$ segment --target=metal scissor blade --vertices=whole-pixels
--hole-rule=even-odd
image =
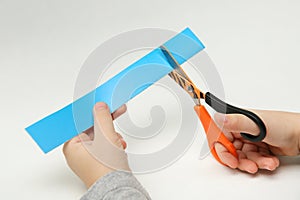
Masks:
[[[185,72],[182,70],[180,65],[176,60],[171,53],[166,47],[162,46],[160,48],[162,51],[164,55],[167,59],[167,60],[172,67],[173,67],[175,71],[187,80],[191,82],[192,82]]]
[[[200,104],[200,98],[203,97],[203,93],[193,84],[191,80],[188,76],[183,70],[180,65],[166,47],[162,46],[160,48],[167,59],[169,63],[174,69],[173,71],[168,74],[171,78],[193,98],[195,103],[198,104]]]
[[[182,88],[194,99],[198,99],[198,97],[196,93],[195,94],[195,89],[193,85],[187,80],[178,73],[176,73],[178,72],[174,70],[168,74],[178,85]]]

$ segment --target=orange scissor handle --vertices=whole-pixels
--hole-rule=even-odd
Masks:
[[[218,161],[222,164],[225,165],[220,159],[215,149],[215,143],[218,142],[225,146],[225,147],[231,154],[237,158],[238,158],[238,156],[236,150],[234,146],[227,138],[224,134],[218,127],[212,119],[205,107],[202,105],[196,105],[194,108],[204,128],[207,137],[208,143],[210,149],[212,154],[215,158]]]

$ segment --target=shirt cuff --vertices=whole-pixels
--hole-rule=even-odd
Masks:
[[[91,186],[87,192],[80,200],[86,200],[115,199],[130,199],[147,200],[151,199],[149,195],[133,174],[129,172],[119,171],[115,171],[109,173],[102,177]]]

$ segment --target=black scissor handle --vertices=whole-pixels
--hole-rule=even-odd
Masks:
[[[266,127],[263,121],[254,113],[250,111],[236,107],[226,103],[212,94],[208,92],[205,95],[205,102],[210,106],[216,111],[225,114],[241,114],[246,116],[252,120],[259,128],[260,132],[259,135],[255,136],[247,133],[241,133],[242,137],[250,141],[255,142],[259,142],[263,140],[265,138],[266,134]]]

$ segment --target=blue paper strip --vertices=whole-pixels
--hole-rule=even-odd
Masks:
[[[93,126],[93,118],[92,111],[93,107],[96,102],[104,102],[108,104],[112,113],[115,110],[143,91],[151,85],[173,70],[172,68],[159,48],[157,48],[136,62],[134,63],[94,90],[58,111],[50,115],[26,128],[26,130],[45,153],[50,151],[92,126]],[[172,38],[164,44],[174,56],[177,61],[181,64],[204,48],[204,46],[198,38],[193,33],[189,28],[187,28]]]

